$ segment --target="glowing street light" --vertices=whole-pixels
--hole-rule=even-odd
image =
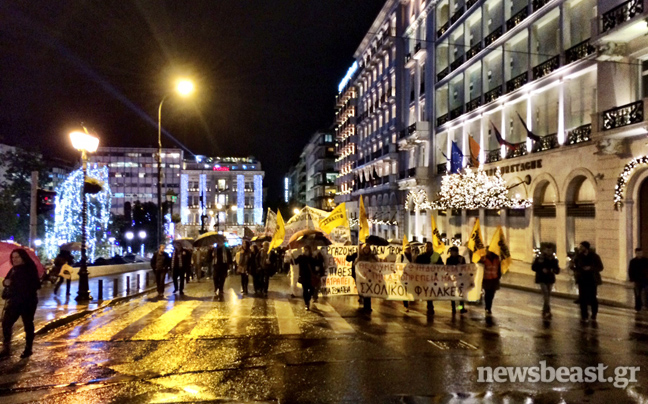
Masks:
[[[147,231],[142,230],[138,232],[138,235],[140,239],[145,239],[147,235],[146,232]]]
[[[125,233],[125,238],[130,241],[131,240],[134,238],[134,233],[130,231],[129,231]]]
[[[82,199],[82,232],[80,269],[78,273],[79,277],[79,283],[76,301],[87,301],[92,300],[89,289],[87,262],[86,240],[87,212],[87,203],[85,189],[85,184],[87,176],[87,154],[95,152],[98,148],[99,140],[97,137],[90,134],[84,126],[84,131],[73,131],[69,135],[72,145],[75,149],[81,152],[82,162],[83,184],[84,184],[81,197]]]
[[[170,93],[164,96],[160,102],[158,110],[158,145],[157,164],[158,168],[157,173],[158,174],[157,181],[157,203],[158,207],[157,230],[157,240],[158,244],[162,244],[162,223],[163,217],[162,196],[162,166],[161,168],[162,161],[161,156],[162,150],[161,135],[162,125],[161,127],[162,110],[163,102],[172,94]],[[195,87],[192,81],[187,79],[179,79],[176,84],[176,91],[181,97],[186,97],[195,91]]]
[[[293,214],[295,215],[299,214],[300,210],[299,208],[294,208],[293,210]]]

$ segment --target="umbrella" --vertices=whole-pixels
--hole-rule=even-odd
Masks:
[[[80,242],[69,242],[59,246],[60,250],[71,251],[81,251],[82,245]]]
[[[193,243],[193,247],[202,247],[211,246],[214,244],[223,244],[226,242],[226,238],[223,235],[216,232],[208,232],[199,236]]]
[[[193,243],[194,239],[192,238],[178,238],[173,241],[173,243],[174,247],[178,246],[183,249],[192,249],[193,247]]]
[[[381,237],[373,235],[370,235],[370,236],[366,238],[365,243],[369,245],[384,246],[390,245],[389,244],[389,242],[385,239]]]
[[[36,255],[35,251],[29,248],[20,245],[16,243],[8,242],[0,242],[0,277],[6,277],[7,273],[8,273],[12,266],[10,257],[11,253],[14,249],[21,248],[27,251],[27,252],[30,257],[34,262],[38,271],[39,277],[40,277],[44,274],[45,270],[39,259]]]
[[[288,242],[289,248],[294,249],[303,247],[307,245],[312,247],[327,246],[332,244],[331,240],[327,238],[323,232],[317,230],[308,229],[297,232],[293,235]]]
[[[251,239],[252,244],[253,243],[258,243],[269,242],[273,239],[272,238],[271,236],[263,235],[261,236],[256,236]]]

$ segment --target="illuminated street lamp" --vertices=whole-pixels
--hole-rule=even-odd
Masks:
[[[293,210],[293,214],[295,215],[299,214],[300,210],[299,208],[294,208]]]
[[[138,233],[138,237],[139,237],[141,241],[140,254],[143,258],[144,256],[144,240],[146,237],[147,236],[146,231],[142,230],[141,229]]]
[[[98,148],[99,140],[97,137],[90,135],[84,127],[84,132],[79,131],[75,131],[69,134],[70,139],[74,148],[81,152],[82,162],[83,183],[82,196],[82,227],[81,258],[79,276],[78,293],[75,301],[88,301],[92,299],[89,289],[88,277],[86,243],[87,209],[87,204],[85,188],[85,183],[87,175],[87,154],[95,152]]]
[[[157,217],[157,238],[158,244],[162,244],[162,220],[163,216],[162,197],[162,166],[161,168],[162,160],[161,155],[162,151],[161,134],[161,120],[162,108],[164,101],[172,94],[170,93],[163,97],[159,105],[158,114],[158,147],[157,164],[158,168],[157,189],[158,219]],[[194,92],[194,83],[186,79],[180,79],[176,84],[176,91],[180,96],[185,97]]]

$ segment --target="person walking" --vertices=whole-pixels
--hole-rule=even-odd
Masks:
[[[252,244],[250,251],[250,258],[248,261],[248,272],[252,277],[255,296],[259,295],[261,291],[261,271],[262,273],[260,258],[260,251],[258,245]]]
[[[12,266],[3,282],[2,298],[6,300],[2,314],[3,347],[0,353],[0,358],[6,358],[10,356],[11,348],[12,328],[18,318],[22,318],[26,337],[26,346],[20,357],[25,358],[32,355],[34,336],[34,317],[38,303],[37,292],[41,285],[36,266],[24,249],[19,248],[12,251],[10,257]]]
[[[307,245],[303,247],[303,253],[295,259],[295,261],[299,268],[299,273],[298,282],[302,285],[303,295],[306,311],[310,310],[310,302],[313,294],[312,277],[314,270],[314,259],[311,247]]]
[[[219,244],[214,251],[213,262],[213,270],[214,292],[220,301],[224,301],[224,285],[227,274],[232,262],[232,257],[230,249],[224,244]]]
[[[290,265],[290,284],[291,298],[295,298],[298,294],[299,265],[297,264],[296,260],[301,254],[301,249],[293,249],[286,252]]]
[[[55,266],[58,266],[60,269],[58,273],[58,277],[54,287],[54,294],[56,295],[61,285],[65,282],[66,284],[66,296],[70,295],[72,273],[73,269],[72,265],[74,261],[72,256],[69,251],[61,251],[57,256],[54,261]]]
[[[635,248],[635,257],[630,260],[628,270],[629,280],[634,283],[635,310],[638,312],[641,311],[646,295],[646,289],[648,285],[648,258],[643,256],[643,252],[641,248]]]
[[[449,255],[446,261],[445,265],[465,265],[467,260],[461,255],[459,255],[459,249],[457,246],[453,246],[448,249]],[[467,309],[465,307],[465,301],[462,299],[459,303],[459,309],[461,314],[467,313]],[[452,314],[456,314],[456,301],[452,299],[451,304]]]
[[[378,258],[376,256],[372,251],[370,245],[365,243],[361,247],[359,251],[358,256],[356,259],[355,264],[356,268],[359,262],[378,262]],[[363,297],[363,310],[367,312],[372,312],[371,301],[371,297]]]
[[[244,295],[248,294],[249,277],[248,266],[248,262],[251,258],[251,253],[248,241],[243,241],[241,247],[237,253],[235,258],[235,262],[237,267],[237,273],[239,273],[241,278],[241,287],[242,285],[241,294]]]
[[[151,266],[154,272],[157,288],[158,297],[163,297],[165,285],[165,279],[168,267],[170,263],[170,259],[168,255],[165,251],[165,244],[160,244],[158,249],[151,259]]]
[[[502,274],[500,257],[496,254],[487,250],[487,254],[480,260],[484,265],[484,276],[482,284],[482,289],[484,290],[485,310],[488,316],[492,315],[492,305],[496,291],[500,288],[500,281]]]
[[[579,246],[578,253],[574,260],[574,271],[578,283],[581,315],[581,321],[586,322],[589,316],[588,310],[591,306],[591,320],[596,322],[598,310],[597,289],[602,283],[600,272],[604,269],[601,259],[593,250],[592,252],[589,241],[582,241]]]
[[[187,283],[189,283],[191,277],[192,267],[191,263],[192,257],[192,250],[190,249],[183,249],[182,252],[182,263],[183,273],[185,274],[186,282]]]
[[[412,249],[411,247],[408,243],[403,251],[403,252],[396,257],[395,263],[400,264],[407,264],[412,263],[414,262],[414,258],[412,254]],[[409,312],[409,305],[410,301],[403,301],[403,304],[406,309],[407,312]]]
[[[270,274],[272,271],[272,264],[273,266],[272,255],[270,251],[269,252],[270,243],[266,241],[262,243],[262,247],[259,253],[258,278],[259,288],[259,292],[262,297],[267,297],[268,290],[269,286],[269,282]]]
[[[432,242],[427,241],[425,245],[425,251],[417,256],[415,260],[416,264],[424,264],[443,265],[443,261],[441,257],[438,253],[434,251]],[[427,311],[428,315],[434,315],[435,313],[433,300],[427,300]]]
[[[184,295],[184,289],[185,275],[183,271],[183,257],[182,259],[183,250],[181,246],[175,245],[171,261],[172,278],[174,287],[173,293],[177,293],[179,291],[179,295]]]
[[[550,299],[551,291],[556,279],[555,275],[559,274],[560,271],[558,259],[553,256],[553,252],[551,248],[546,245],[542,250],[540,255],[534,259],[531,270],[535,272],[535,283],[540,285],[543,296],[543,305],[542,314],[545,319],[551,319]]]
[[[321,287],[321,279],[324,275],[325,269],[325,260],[321,250],[317,250],[314,256],[314,272],[312,277],[313,295],[313,301],[317,303],[319,294]]]

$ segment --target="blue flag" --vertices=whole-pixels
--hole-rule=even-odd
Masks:
[[[451,156],[451,168],[450,173],[453,174],[459,173],[463,167],[463,158],[464,156],[457,144],[454,140],[452,143]]]

